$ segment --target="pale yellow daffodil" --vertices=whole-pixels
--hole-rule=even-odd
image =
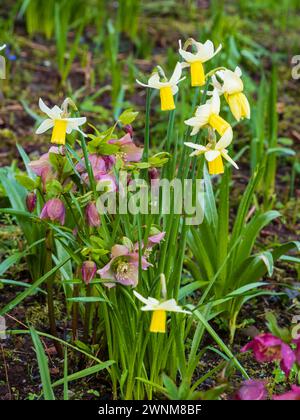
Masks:
[[[190,142],[183,143],[190,148],[195,149],[190,156],[198,156],[204,154],[205,158],[208,162],[209,172],[211,175],[215,175],[224,173],[223,158],[229,162],[237,169],[239,169],[237,165],[231,158],[228,154],[228,152],[226,149],[232,141],[233,135],[232,129],[228,128],[224,135],[220,138],[218,142],[210,142],[205,146],[197,144]]]
[[[221,136],[225,133],[227,129],[231,127],[229,123],[219,116],[220,110],[220,99],[217,88],[212,93],[212,97],[203,105],[198,106],[195,113],[195,116],[185,121],[186,125],[193,127],[191,135],[197,134],[201,128],[205,126],[209,126],[217,131]]]
[[[221,43],[215,51],[212,41],[208,40],[203,44],[191,38],[185,43],[183,49],[180,39],[179,42],[179,53],[185,61],[181,64],[183,68],[190,67],[191,77],[191,86],[203,86],[205,83],[205,73],[203,64],[215,56],[215,55],[221,50],[222,46]],[[195,47],[195,52],[186,51],[189,46]]]
[[[53,127],[51,142],[57,144],[64,145],[66,141],[66,134],[70,134],[74,130],[79,131],[83,136],[87,136],[78,128],[86,122],[86,117],[70,118],[67,110],[68,104],[73,103],[68,97],[62,104],[61,108],[56,105],[54,107],[50,108],[45,104],[41,98],[39,100],[39,106],[42,112],[43,112],[49,117],[43,121],[36,131],[36,134],[41,134]]]
[[[161,275],[162,291],[163,299],[159,300],[151,297],[145,298],[136,291],[133,292],[137,299],[146,305],[141,308],[142,311],[153,311],[150,327],[150,332],[157,333],[166,333],[166,326],[167,312],[175,312],[180,313],[191,314],[191,312],[183,309],[178,305],[175,299],[171,299],[167,300],[166,296],[165,277],[162,273]]]
[[[177,84],[181,81],[185,79],[185,77],[181,78],[182,70],[181,64],[177,63],[174,70],[173,74],[168,81],[163,70],[161,67],[157,66],[157,69],[152,75],[149,79],[147,85],[137,80],[136,81],[139,85],[151,88],[160,90],[161,108],[162,111],[169,111],[175,109],[175,105],[173,96],[178,92],[178,88]]]
[[[228,69],[216,71],[216,75],[212,76],[212,81],[214,86],[220,94],[224,94],[224,96],[230,108],[232,113],[237,121],[239,121],[244,118],[250,118],[250,106],[247,98],[243,92],[244,86],[242,80],[241,81],[242,72],[240,68],[237,66],[234,72]],[[217,76],[221,79],[221,83],[218,81],[216,76]]]

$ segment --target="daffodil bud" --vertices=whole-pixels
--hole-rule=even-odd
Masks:
[[[94,227],[99,227],[100,225],[100,219],[98,211],[96,207],[95,203],[91,202],[86,206],[85,213],[86,219],[89,226]]]
[[[95,276],[97,269],[96,263],[93,261],[88,260],[83,262],[81,270],[82,276],[83,281],[88,285],[93,279]]]
[[[26,205],[29,212],[33,212],[36,206],[37,198],[35,193],[33,192],[31,192],[27,194],[26,199]]]
[[[41,212],[40,217],[42,219],[47,219],[53,222],[56,221],[60,223],[62,225],[64,225],[65,221],[65,207],[63,203],[60,199],[56,198],[47,201],[44,206]]]

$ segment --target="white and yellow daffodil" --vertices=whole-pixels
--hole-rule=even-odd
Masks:
[[[205,83],[205,73],[203,64],[215,56],[221,49],[222,47],[221,43],[215,51],[212,41],[208,40],[203,44],[191,38],[186,41],[183,48],[182,47],[181,40],[179,40],[179,53],[185,61],[181,63],[182,67],[190,67],[191,77],[191,86],[203,86]],[[195,52],[186,51],[189,46],[193,47],[195,48]]]
[[[217,131],[221,136],[225,133],[227,129],[231,127],[229,123],[219,116],[220,110],[220,99],[217,88],[212,93],[212,97],[203,105],[198,106],[195,113],[195,116],[185,121],[186,125],[193,127],[191,135],[197,134],[201,128],[205,126],[209,126]]]
[[[160,66],[157,66],[157,69],[148,80],[147,84],[142,83],[138,80],[136,80],[139,85],[151,88],[160,90],[161,108],[162,111],[169,111],[175,109],[175,105],[173,96],[178,92],[178,88],[177,84],[181,81],[185,79],[185,77],[181,78],[182,70],[181,64],[177,63],[174,70],[173,74],[168,81],[163,70]]]
[[[51,142],[52,143],[64,145],[66,141],[66,133],[69,134],[74,130],[79,131],[83,136],[87,136],[78,128],[86,122],[86,117],[73,118],[69,118],[69,114],[67,110],[68,105],[70,102],[69,98],[65,100],[62,105],[61,108],[56,105],[54,107],[50,108],[45,104],[41,98],[39,100],[39,106],[42,112],[43,112],[49,117],[43,121],[36,131],[36,134],[40,134],[45,132],[53,127]]]
[[[205,158],[208,162],[209,172],[211,175],[215,175],[224,173],[224,167],[222,157],[229,162],[237,169],[239,169],[237,165],[231,158],[228,154],[228,152],[226,149],[232,141],[233,135],[232,129],[228,128],[224,135],[220,138],[218,142],[210,142],[205,146],[197,144],[190,142],[185,142],[184,144],[189,147],[196,150],[189,156],[198,156],[204,154]]]
[[[145,298],[136,291],[133,292],[137,299],[146,305],[141,308],[142,311],[153,311],[150,327],[150,332],[159,333],[166,333],[166,326],[167,312],[176,312],[180,313],[191,314],[191,312],[183,309],[178,305],[175,299],[166,300],[166,294],[165,277],[162,273],[161,275],[162,291],[163,299],[159,300],[151,297]]]
[[[214,87],[218,90],[220,94],[224,94],[224,96],[230,108],[232,113],[237,121],[238,121],[244,118],[250,118],[250,106],[247,98],[243,92],[244,86],[242,80],[241,81],[242,72],[240,68],[237,66],[234,72],[228,69],[216,71],[216,75],[212,76],[212,80]],[[217,76],[222,80],[222,84],[218,81],[216,76]]]

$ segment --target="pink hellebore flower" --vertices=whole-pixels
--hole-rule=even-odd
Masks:
[[[52,166],[50,162],[49,155],[51,153],[57,154],[61,154],[61,151],[59,147],[53,146],[49,149],[48,153],[43,154],[39,159],[32,161],[29,164],[30,169],[38,176],[41,177],[41,178],[44,190],[45,188],[46,182],[54,176],[53,170]]]
[[[115,162],[115,160],[114,156],[104,156],[93,153],[95,154],[90,154],[88,157],[92,170],[95,179],[98,180],[100,176],[102,176],[108,172],[111,169]],[[84,182],[88,183],[88,174],[86,170],[85,163],[84,159],[82,159],[76,166],[77,171],[80,173],[82,178]]]
[[[60,222],[61,225],[64,225],[65,221],[65,207],[63,203],[60,199],[56,198],[55,198],[48,200],[45,204],[41,212],[40,217],[42,219],[47,219],[53,222],[56,221]]]
[[[108,287],[114,287],[116,282],[127,286],[131,286],[136,287],[138,283],[139,254],[136,246],[132,249],[124,245],[119,245],[117,244],[112,247],[111,254],[112,258],[108,264],[98,271],[98,273],[102,279],[109,280],[113,280],[115,283],[104,283]],[[146,270],[151,265],[144,256],[142,259],[142,270]]]
[[[83,262],[81,270],[82,276],[83,281],[88,285],[93,279],[95,277],[97,270],[96,262],[88,260]]]
[[[128,132],[125,136],[120,139],[112,139],[107,143],[113,144],[117,144],[120,148],[121,153],[123,153],[124,160],[127,162],[138,162],[142,159],[143,149],[136,146],[133,141],[132,138]]]
[[[97,183],[97,191],[104,191],[113,192],[117,191],[117,184],[115,176],[110,174],[105,173],[103,174],[99,174],[97,178],[96,177]]]
[[[246,380],[242,385],[235,396],[236,401],[237,400],[265,400],[267,397],[267,392],[265,387],[265,383],[262,381],[250,380]]]
[[[89,226],[92,227],[99,227],[101,222],[100,223],[100,219],[98,211],[96,207],[95,203],[91,202],[86,206],[85,213],[86,219]]]
[[[255,357],[258,362],[265,362],[280,361],[280,366],[287,376],[295,362],[295,355],[290,346],[285,343],[279,338],[269,333],[257,335],[254,339],[241,349],[241,352],[245,352],[252,349]]]
[[[165,235],[166,232],[160,232],[148,237],[148,242],[147,246],[148,250],[149,248],[151,249],[156,245],[158,244],[164,239]]]
[[[291,385],[291,390],[283,394],[279,395],[273,397],[273,400],[300,400],[300,387],[295,385]]]

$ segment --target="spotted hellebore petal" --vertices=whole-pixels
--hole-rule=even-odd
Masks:
[[[57,221],[58,223],[59,221],[61,225],[64,225],[65,221],[65,207],[63,203],[60,199],[56,198],[54,198],[47,201],[42,209],[40,216],[41,219],[47,219],[53,222]]]
[[[273,400],[300,400],[300,386],[292,385],[291,388],[291,390],[283,394],[279,395],[275,395],[273,398]]]
[[[239,400],[266,400],[267,396],[267,392],[264,381],[248,380],[242,383],[242,385],[236,394],[234,399]]]
[[[254,339],[241,349],[241,352],[245,352],[249,350],[252,350],[257,361],[260,362],[265,362],[280,361],[281,368],[285,373],[288,376],[291,369],[296,359],[295,355],[290,346],[285,343],[279,338],[269,333],[265,333],[257,336]]]

